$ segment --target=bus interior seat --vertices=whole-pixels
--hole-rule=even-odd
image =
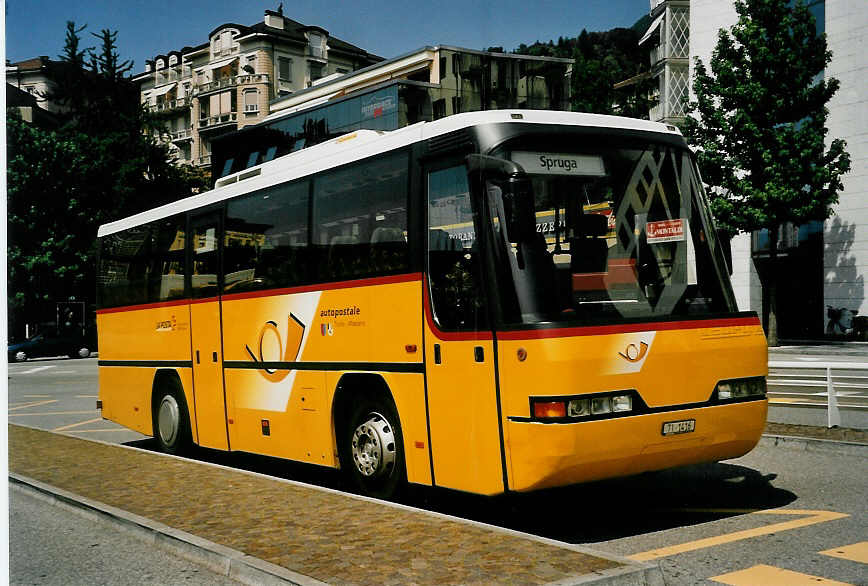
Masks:
[[[370,241],[370,247],[371,261],[377,270],[390,271],[398,269],[406,265],[407,243],[404,236],[404,232],[401,228],[381,226],[373,230]]]
[[[372,245],[386,243],[405,242],[404,234],[402,229],[395,227],[378,227],[373,232],[370,241]]]
[[[548,293],[556,288],[556,279],[557,271],[552,255],[548,250],[546,239],[542,233],[534,232],[530,240],[517,243],[516,267],[524,273],[524,278],[516,280],[516,290],[521,308],[523,313],[534,312],[549,313],[554,310],[554,298]],[[545,307],[536,307],[539,303]]]
[[[359,246],[359,239],[357,236],[345,235],[339,235],[331,238],[329,242],[328,252],[327,256],[328,260],[328,274],[341,278],[355,275],[358,271],[362,269],[363,261],[368,255],[368,247],[367,243],[364,247]],[[362,248],[366,250],[359,250]]]
[[[581,216],[580,227],[582,237],[570,240],[571,262],[571,273],[590,273],[605,272],[608,255],[608,243],[604,237],[608,231],[608,218],[601,214],[586,214]]]

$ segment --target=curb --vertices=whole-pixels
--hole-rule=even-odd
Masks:
[[[9,477],[11,488],[33,496],[54,506],[58,506],[95,521],[108,523],[146,543],[205,567],[218,574],[227,576],[242,583],[254,586],[262,584],[305,586],[324,586],[323,582],[276,565],[152,520],[78,495],[29,478],[10,472]]]
[[[212,571],[252,586],[268,585],[322,586],[328,584],[310,577],[158,522],[9,471],[10,489],[28,494],[53,506],[57,506],[94,521],[111,524],[120,530],[158,548],[207,568]],[[549,586],[596,585],[619,586],[666,586],[660,565],[633,561],[622,557],[595,551],[593,555],[625,564],[620,567],[550,583]],[[527,535],[526,537],[585,552],[583,547]],[[485,526],[507,533],[512,531],[493,526]],[[441,517],[447,516],[426,511],[419,511]],[[462,520],[472,525],[484,526],[480,523]]]
[[[857,456],[863,456],[868,455],[868,444],[792,436],[787,436],[767,434],[763,434],[758,444],[767,447],[779,447],[817,453],[830,453]]]

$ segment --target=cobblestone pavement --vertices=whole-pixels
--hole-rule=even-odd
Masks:
[[[10,471],[176,528],[324,582],[343,584],[467,584],[500,582],[538,584],[575,579],[591,573],[620,567],[617,562],[517,535],[379,503],[205,464],[9,425],[9,467]]]
[[[837,427],[831,428],[804,425],[777,423],[770,422],[766,424],[765,434],[828,440],[861,443],[868,444],[868,430],[859,429],[841,428]]]

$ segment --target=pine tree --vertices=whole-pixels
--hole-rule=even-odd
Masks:
[[[762,279],[769,310],[767,335],[770,345],[777,345],[777,264],[778,228],[788,223],[800,225],[810,221],[828,219],[842,187],[841,176],[850,170],[850,160],[842,140],[835,139],[825,148],[827,110],[825,105],[840,87],[838,81],[821,75],[831,58],[824,35],[817,35],[813,17],[801,0],[793,6],[786,0],[739,0],[734,3],[740,19],[728,30],[722,29],[707,70],[699,58],[695,63],[694,91],[696,99],[687,110],[694,115],[686,120],[686,135],[696,148],[704,179],[711,187],[711,205],[719,225],[731,234],[767,229],[770,237],[770,269]]]

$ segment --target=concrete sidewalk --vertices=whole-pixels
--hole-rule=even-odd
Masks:
[[[638,563],[575,546],[407,507],[238,470],[144,451],[134,448],[84,440],[25,427],[9,425],[9,470],[13,483],[39,493],[50,500],[72,505],[141,533],[153,543],[198,560],[214,570],[248,583],[345,584],[475,584],[499,582],[530,584],[663,584],[658,566]]]

